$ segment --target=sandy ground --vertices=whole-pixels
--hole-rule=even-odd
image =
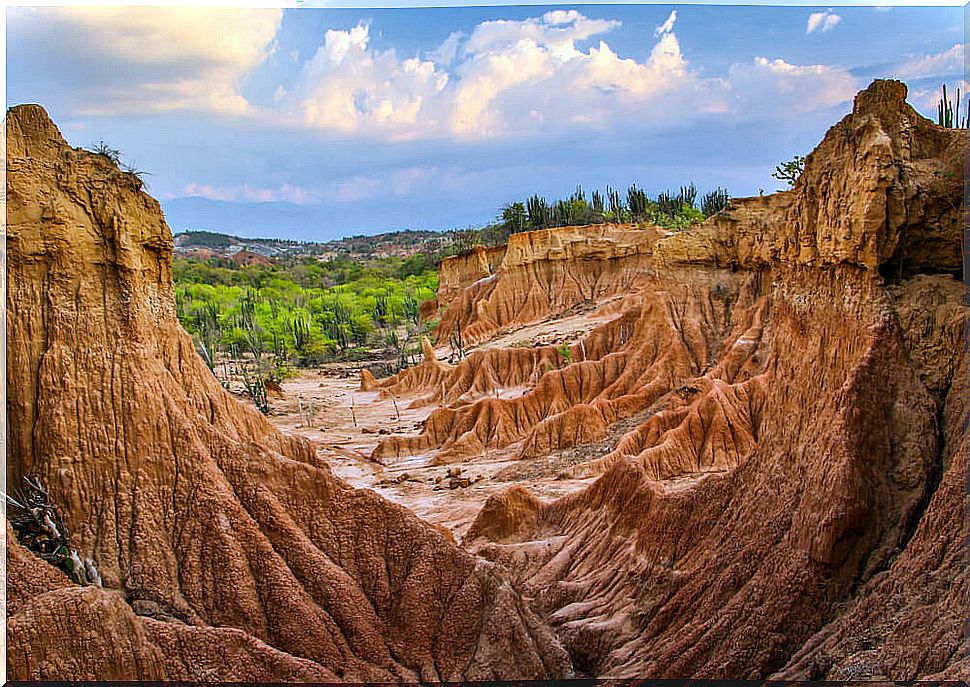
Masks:
[[[270,398],[269,420],[284,432],[304,436],[316,444],[320,455],[330,464],[334,472],[355,487],[371,489],[392,501],[402,504],[427,521],[447,527],[460,542],[488,496],[515,484],[524,484],[541,499],[552,500],[590,484],[590,480],[557,479],[563,468],[590,458],[586,451],[565,451],[535,460],[521,461],[516,458],[517,445],[463,462],[442,466],[431,466],[431,455],[411,457],[386,467],[369,459],[370,454],[381,438],[389,434],[417,434],[422,422],[434,409],[434,405],[410,410],[408,406],[415,397],[378,400],[378,392],[359,392],[360,363],[336,363],[304,371],[283,383],[284,398]],[[311,422],[301,421],[300,408],[306,414],[312,404]]]

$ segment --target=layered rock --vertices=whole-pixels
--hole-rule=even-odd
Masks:
[[[97,562],[105,588],[80,587],[18,545],[8,529],[8,675],[18,679],[115,679],[375,681],[565,677],[570,662],[555,638],[520,598],[501,567],[466,554],[403,508],[340,482],[306,441],[280,435],[259,413],[230,397],[204,365],[175,317],[171,268],[172,237],[156,201],[144,193],[137,177],[120,172],[107,158],[69,147],[40,106],[20,106],[7,113],[8,277],[8,481],[15,483],[25,474],[40,476],[62,508],[79,552]]]
[[[464,345],[482,342],[505,327],[532,322],[575,306],[625,294],[642,274],[653,244],[661,233],[657,228],[638,229],[628,225],[595,225],[587,227],[566,227],[513,234],[503,252],[496,253],[480,248],[467,257],[457,259],[460,271],[443,260],[439,282],[438,304],[446,307],[436,332],[438,339],[444,341],[459,329]],[[454,285],[466,283],[474,276],[474,280],[458,290]],[[462,278],[452,276],[456,271],[468,276]]]
[[[483,368],[493,373],[505,352],[485,348],[434,378],[439,390],[421,385],[422,373],[413,372],[418,397],[441,403],[418,436],[388,438],[375,452],[382,458],[436,450],[440,460],[515,445],[523,458],[616,435],[616,427],[633,426],[617,436],[608,455],[573,469],[572,476],[601,476],[588,489],[547,504],[520,490],[490,498],[465,541],[480,553],[509,567],[539,613],[555,627],[579,669],[591,675],[621,677],[904,679],[969,676],[958,620],[965,616],[968,589],[959,534],[965,508],[965,372],[961,341],[968,314],[960,281],[963,156],[969,133],[935,126],[907,106],[902,83],[878,81],[856,98],[853,112],[827,132],[792,192],[739,201],[702,225],[661,240],[638,255],[638,269],[615,318],[582,341],[590,356],[572,346],[570,358],[530,380],[521,364],[522,393],[512,398],[469,390]],[[544,273],[503,288],[505,261],[493,280],[468,286],[451,304],[464,332],[500,310],[493,294],[531,293],[548,287]],[[406,374],[391,382],[395,395],[407,392]]]
[[[445,258],[441,262],[439,270],[439,284],[436,296],[439,303],[447,304],[463,289],[478,281],[495,273],[504,258],[506,250],[506,246],[490,247],[477,246],[470,250],[461,254]]]

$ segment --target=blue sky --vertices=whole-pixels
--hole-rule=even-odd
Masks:
[[[850,110],[853,94],[877,77],[902,77],[910,86],[910,101],[924,114],[933,115],[940,83],[963,84],[963,7],[805,7],[598,4],[594,5],[461,7],[416,9],[246,8],[7,8],[7,103],[36,102],[45,106],[71,144],[85,146],[104,140],[144,171],[173,231],[202,228],[248,236],[279,236],[311,240],[405,228],[447,229],[481,225],[493,219],[503,204],[537,193],[556,199],[581,185],[587,189],[639,185],[652,194],[693,181],[702,192],[721,185],[738,197],[778,188],[770,175],[776,162],[811,151],[828,127]]]

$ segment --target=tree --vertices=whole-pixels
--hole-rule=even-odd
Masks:
[[[776,166],[775,170],[772,174],[772,178],[787,182],[789,188],[793,188],[799,176],[803,173],[805,164],[805,157],[796,155],[792,160],[786,161]]]

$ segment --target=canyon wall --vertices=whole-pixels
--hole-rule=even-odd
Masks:
[[[968,316],[961,274],[963,160],[970,132],[937,127],[910,108],[900,82],[878,81],[856,97],[852,113],[828,130],[792,191],[739,200],[698,227],[643,242],[630,254],[593,262],[565,257],[553,267],[525,268],[514,258],[550,236],[515,235],[498,272],[454,295],[441,324],[483,342],[506,325],[536,321],[556,312],[558,294],[610,281],[609,270],[617,270],[619,287],[588,291],[598,304],[617,293],[601,312],[616,314],[563,354],[551,347],[504,349],[483,345],[454,367],[432,360],[373,387],[437,405],[419,435],[387,437],[374,452],[384,462],[429,452],[439,463],[509,447],[524,461],[569,447],[605,443],[610,450],[568,470],[567,477],[598,477],[588,488],[553,502],[542,502],[522,487],[490,498],[464,541],[469,548],[508,567],[538,614],[554,627],[582,674],[615,677],[894,679],[970,677],[962,633],[969,598],[961,535],[966,508],[966,373],[963,338]],[[520,389],[512,398],[500,393],[509,385]]]
[[[521,598],[500,566],[469,555],[405,509],[337,480],[307,441],[281,435],[261,415],[226,392],[200,359],[176,318],[171,273],[172,237],[158,205],[135,176],[122,172],[104,156],[69,147],[40,106],[17,106],[7,114],[7,265],[8,484],[15,486],[23,475],[38,476],[61,506],[79,553],[97,563],[104,587],[82,587],[20,545],[8,527],[8,675],[15,679],[103,679],[371,681],[553,678],[571,675],[570,661],[557,639]]]
[[[606,225],[582,227],[566,227],[513,234],[504,249],[479,249],[470,256],[443,260],[440,272],[438,299],[439,308],[445,308],[435,334],[443,342],[460,329],[464,345],[482,342],[504,328],[532,322],[582,304],[587,304],[626,293],[643,265],[661,231],[655,228],[639,230],[629,225]]]

